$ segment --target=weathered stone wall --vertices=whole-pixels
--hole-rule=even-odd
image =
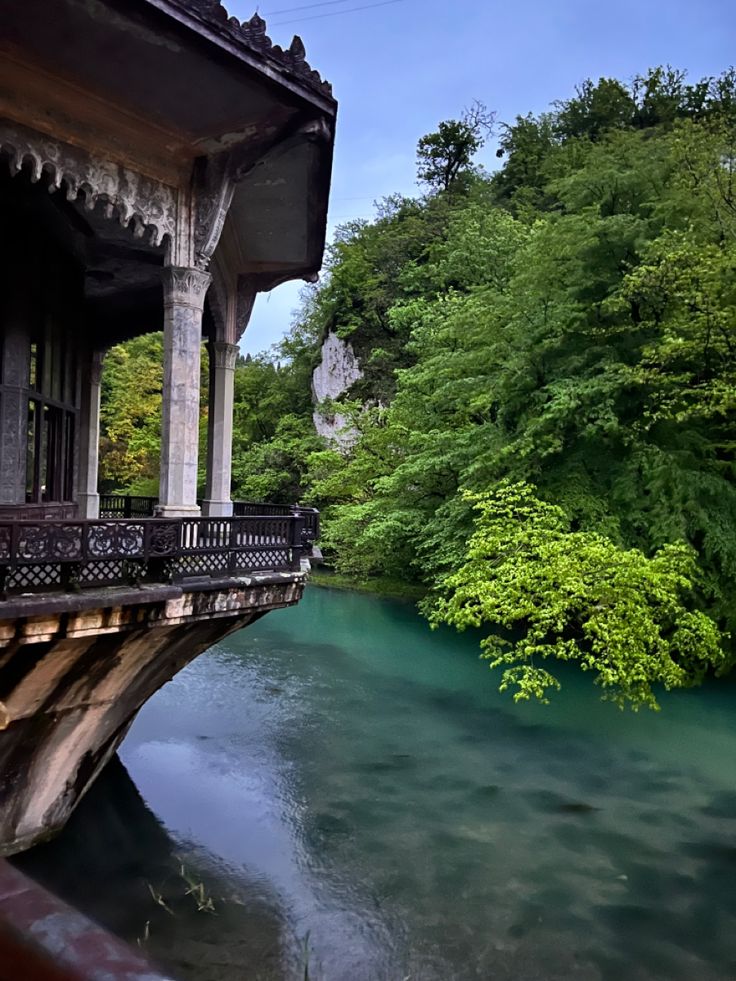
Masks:
[[[0,854],[13,854],[59,831],[81,797],[118,747],[141,706],[161,686],[192,659],[231,632],[251,623],[270,610],[294,604],[302,597],[305,576],[301,573],[268,575],[195,589],[165,587],[119,597],[125,591],[107,590],[83,597],[86,609],[73,608],[74,597],[58,600],[56,609],[0,621]]]

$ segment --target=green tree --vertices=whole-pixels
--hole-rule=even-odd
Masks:
[[[546,698],[547,690],[561,686],[544,664],[550,659],[577,662],[583,670],[593,671],[606,697],[622,705],[657,707],[654,684],[670,689],[691,686],[701,681],[708,668],[726,666],[720,632],[711,618],[693,607],[699,569],[694,551],[681,544],[666,544],[649,558],[637,549],[623,549],[604,536],[593,532],[573,531],[563,509],[539,500],[531,484],[500,482],[492,492],[470,496],[478,515],[464,565],[438,583],[439,598],[426,603],[433,624],[492,628],[480,645],[492,668],[504,666],[500,690],[516,687],[515,699]]]
[[[425,135],[419,140],[417,148],[417,172],[419,182],[428,186],[431,191],[449,191],[465,176],[472,171],[472,159],[485,143],[492,130],[494,117],[482,103],[476,102],[457,120],[442,121],[435,132]]]
[[[110,349],[105,358],[102,380],[100,449],[100,482],[102,490],[111,491],[125,490],[134,493],[157,494],[160,458],[161,401],[163,375],[163,336],[157,333],[138,337]]]
[[[728,110],[731,76],[688,87],[680,75],[654,72],[631,88],[603,81],[522,128],[533,154],[516,145],[500,176],[478,181],[447,210],[441,233],[399,263],[383,316],[389,332],[404,340],[404,364],[396,363],[393,394],[375,411],[355,410],[360,439],[343,462],[319,455],[319,477],[310,483],[314,499],[325,508],[325,541],[337,569],[357,577],[404,575],[436,588],[435,617],[472,573],[484,624],[528,631],[534,626],[519,613],[528,592],[539,614],[534,639],[548,655],[571,658],[599,672],[602,684],[621,702],[655,705],[653,686],[695,683],[707,668],[723,670],[732,660],[736,563],[736,499],[733,432],[736,310],[734,306],[734,130]],[[498,561],[474,561],[481,543],[473,501],[497,501],[502,487],[533,488],[535,515],[555,513],[555,528],[541,521],[534,547],[546,542],[543,562],[527,549],[530,515],[521,507],[506,517],[509,557],[503,564],[503,587],[516,589],[517,607],[502,607]],[[605,583],[613,667],[589,630],[598,598],[594,582]],[[539,676],[513,657],[508,660],[525,693],[543,693]],[[538,633],[553,613],[562,626],[555,637]],[[357,275],[351,288],[359,311],[363,281]],[[358,312],[350,328],[353,341],[365,328]],[[376,224],[360,231],[377,235],[376,250],[385,231]],[[650,650],[642,639],[648,630],[656,640]]]
[[[542,696],[557,684],[553,661],[565,659],[593,672],[605,695],[622,704],[656,706],[657,688],[696,684],[707,671],[725,672],[733,661],[736,615],[736,77],[733,71],[692,83],[672,68],[656,68],[626,84],[610,79],[588,82],[540,116],[522,116],[501,131],[502,168],[490,178],[471,166],[478,138],[471,120],[449,121],[419,144],[427,195],[414,201],[399,196],[382,202],[375,222],[352,222],[338,230],[321,284],[308,289],[293,329],[276,351],[237,365],[233,478],[237,497],[313,502],[323,510],[324,552],[337,569],[358,579],[377,576],[414,581],[429,591],[425,611],[434,621],[485,628],[484,650],[519,697]],[[140,411],[141,393],[133,390],[148,370],[130,363],[130,352],[116,365],[106,421],[118,487],[144,473],[154,456],[155,405]],[[365,374],[334,408],[350,418],[358,438],[347,451],[330,447],[313,433],[310,378],[330,331],[351,342]]]

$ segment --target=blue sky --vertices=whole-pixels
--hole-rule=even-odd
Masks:
[[[265,0],[259,8],[274,42],[287,46],[295,32],[303,38],[309,62],[331,81],[340,104],[330,212],[330,235],[335,225],[349,218],[373,216],[373,201],[391,193],[415,194],[415,149],[417,140],[444,119],[456,117],[475,99],[483,101],[502,121],[545,109],[553,100],[570,96],[576,84],[588,77],[611,76],[626,80],[652,66],[668,63],[687,70],[692,78],[720,72],[735,62],[736,10],[732,0],[646,0],[599,3],[589,0],[517,0],[505,4],[471,0],[401,0],[350,13],[336,13],[378,2],[374,0],[347,0],[278,14],[317,0]],[[259,298],[241,346],[253,354],[274,344],[288,328],[298,303],[300,284],[287,284]],[[224,0],[230,12],[245,20],[255,8],[242,0]],[[495,143],[492,138],[479,159],[490,168],[495,165]]]

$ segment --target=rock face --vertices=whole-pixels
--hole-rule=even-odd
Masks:
[[[315,407],[313,418],[316,432],[330,441],[339,449],[348,449],[356,439],[356,432],[345,415],[334,409],[331,402],[346,392],[363,374],[351,345],[330,331],[322,346],[322,361],[314,370],[312,377],[312,390]]]

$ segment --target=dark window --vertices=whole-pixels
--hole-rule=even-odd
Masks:
[[[40,503],[72,501],[74,492],[74,458],[76,418],[76,378],[74,345],[69,342],[47,322],[43,340],[35,339],[30,342],[29,359],[28,422],[26,464],[26,503]]]

